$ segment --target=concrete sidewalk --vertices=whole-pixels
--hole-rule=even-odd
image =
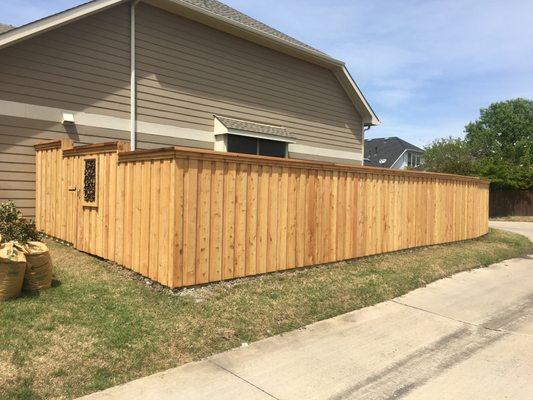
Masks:
[[[521,222],[499,221],[489,221],[489,227],[493,228],[505,230],[512,232],[521,234],[529,238],[533,243],[533,222]]]
[[[257,342],[252,345],[217,355],[201,362],[193,363],[85,397],[85,400],[122,399],[126,400],[205,399],[243,399],[247,400],[262,399],[382,399],[397,398],[420,399],[533,399],[533,262],[533,257],[506,261],[483,269],[461,273],[434,283],[399,298],[311,325],[303,329]]]

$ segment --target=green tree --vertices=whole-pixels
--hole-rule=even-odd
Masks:
[[[426,170],[467,175],[475,175],[491,180],[491,189],[533,189],[533,101],[520,98],[511,100],[493,103],[488,107],[480,110],[480,116],[477,120],[466,125],[464,140],[451,138],[438,140],[434,142],[426,148],[425,161]]]
[[[504,163],[518,166],[531,165],[533,154],[533,101],[520,98],[512,100],[493,103],[487,108],[480,110],[480,117],[475,121],[465,126],[465,139],[471,148],[472,153],[478,160],[491,161],[497,164]]]
[[[436,140],[426,147],[423,159],[424,161],[424,168],[428,171],[457,174],[462,175],[470,175],[474,174],[475,161],[466,142],[459,138],[450,137]]]
[[[490,179],[492,188],[497,189],[529,189],[533,187],[533,101],[520,98],[494,103],[487,108],[481,109],[479,118],[465,127],[465,139],[469,146],[471,153],[476,159],[476,171],[478,175]]]

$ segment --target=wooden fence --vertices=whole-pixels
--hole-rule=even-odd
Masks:
[[[69,242],[78,249],[114,261],[143,275],[170,287],[180,287],[337,261],[408,248],[474,238],[488,233],[488,182],[468,177],[370,168],[176,148],[127,152],[125,143],[109,143],[72,148],[72,142],[62,141],[37,145],[37,227],[47,234]],[[86,160],[95,160],[96,168],[96,194],[88,200],[84,194]]]
[[[533,190],[524,190],[520,191],[490,191],[489,211],[490,217],[513,216],[533,216]]]

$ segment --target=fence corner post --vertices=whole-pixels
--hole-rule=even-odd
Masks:
[[[72,139],[62,139],[60,140],[61,144],[61,150],[65,150],[72,149],[74,143]]]
[[[125,141],[117,141],[117,152],[123,152],[128,151],[130,150],[130,146],[129,142]]]

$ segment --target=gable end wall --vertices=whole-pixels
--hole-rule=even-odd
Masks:
[[[180,145],[213,149],[213,114],[286,127],[296,139],[290,157],[347,162],[330,156],[326,151],[361,153],[362,122],[350,100],[331,71],[224,33],[148,5],[140,4],[137,11],[137,49],[139,148],[153,148],[172,145]],[[34,215],[35,158],[32,145],[46,139],[70,138],[80,144],[129,139],[129,6],[121,5],[0,50],[0,202],[13,199],[28,217]],[[77,123],[72,128],[59,124],[62,110],[75,112]],[[326,154],[303,154],[310,149],[325,148]]]

